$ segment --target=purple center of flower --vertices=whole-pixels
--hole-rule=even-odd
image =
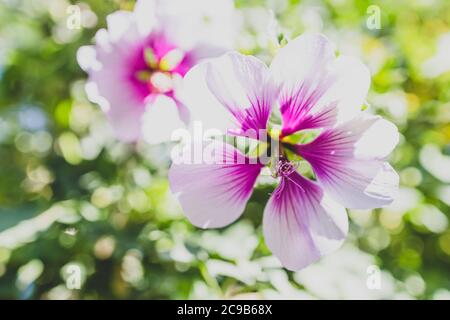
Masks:
[[[297,170],[298,164],[294,162],[289,161],[285,156],[280,156],[280,158],[275,165],[273,176],[274,177],[276,178],[281,177],[288,180],[294,184],[296,186],[303,192],[305,192],[304,188],[297,182],[295,176],[290,176]]]
[[[277,177],[284,176],[282,177],[287,177],[296,171],[296,165],[292,163],[288,160],[285,158],[283,157],[276,163],[275,168],[275,174]]]
[[[140,45],[130,59],[130,63],[129,80],[139,96],[143,100],[151,95],[162,94],[172,96],[175,86],[175,82],[182,78],[193,65],[193,60],[190,53],[182,50],[173,44],[161,33],[154,33],[149,36],[149,38]]]

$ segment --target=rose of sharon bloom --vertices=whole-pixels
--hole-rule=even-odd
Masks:
[[[370,74],[366,67],[356,59],[342,55],[336,58],[334,47],[323,35],[311,34],[298,37],[279,50],[269,68],[256,58],[235,53],[229,53],[196,66],[185,77],[185,90],[191,94],[187,102],[192,110],[193,120],[202,120],[204,127],[227,129],[227,134],[262,139],[255,131],[264,130],[278,143],[278,153],[269,164],[280,183],[271,195],[264,212],[263,231],[267,245],[284,266],[291,270],[299,270],[338,248],[347,236],[348,224],[345,208],[367,209],[385,206],[392,202],[399,182],[398,175],[385,160],[399,140],[397,128],[392,123],[361,110],[370,84]],[[256,161],[229,144],[214,143],[210,154],[222,161],[205,161],[191,164],[178,161],[172,164],[169,176],[172,191],[177,194],[180,203],[187,216],[194,225],[204,228],[216,228],[225,226],[236,220],[244,210],[258,176],[264,167],[263,161]],[[292,159],[293,155],[309,162],[315,176],[314,180],[301,175]],[[269,127],[269,115],[279,107],[282,125],[277,131]],[[300,143],[294,138],[312,130],[318,131],[318,135],[308,142]],[[190,149],[186,148],[181,158],[188,160]]]
[[[233,0],[141,0],[136,3],[134,12],[118,11],[107,17],[107,29],[100,29],[95,37],[96,46],[86,46],[79,49],[77,56],[79,64],[89,75],[86,90],[89,98],[93,103],[98,103],[107,115],[118,138],[125,142],[133,142],[143,136],[149,143],[157,143],[168,140],[172,131],[188,122],[190,113],[177,94],[182,78],[190,68],[203,58],[218,56],[231,47],[233,38],[232,23],[234,9]]]

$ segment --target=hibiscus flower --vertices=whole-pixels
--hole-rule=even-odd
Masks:
[[[178,96],[181,80],[188,70],[202,59],[220,55],[231,47],[233,40],[233,20],[234,6],[232,0],[140,0],[136,4],[133,12],[117,11],[107,17],[107,28],[99,30],[95,37],[95,45],[80,47],[77,57],[79,64],[89,75],[86,90],[89,100],[98,104],[107,115],[117,137],[124,142],[133,142],[142,137],[150,143],[157,143],[169,140],[172,130],[181,127],[189,121],[189,111]]]
[[[187,216],[194,225],[204,228],[219,228],[234,222],[243,212],[259,175],[267,165],[279,183],[264,209],[263,228],[265,240],[269,248],[285,267],[291,270],[299,270],[338,248],[347,236],[348,222],[345,207],[355,209],[368,209],[385,206],[392,202],[399,182],[398,175],[385,160],[398,142],[399,136],[394,124],[361,110],[370,84],[370,74],[367,68],[355,58],[342,55],[336,57],[333,44],[321,34],[307,34],[292,40],[276,54],[269,68],[257,58],[234,52],[203,62],[191,70],[185,77],[186,103],[191,108],[193,120],[201,120],[205,127],[223,130],[229,135],[261,140],[267,135],[271,138],[269,143],[259,143],[271,151],[270,161],[265,163],[229,144],[214,142],[208,156],[199,163],[174,160],[169,173],[170,184]],[[309,162],[312,173],[309,177],[298,171],[298,160]],[[281,119],[281,128],[273,127],[270,115],[279,112]],[[184,149],[181,159],[189,159],[190,147]]]

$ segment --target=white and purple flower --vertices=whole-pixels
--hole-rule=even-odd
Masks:
[[[367,209],[385,206],[392,202],[398,185],[398,175],[385,160],[397,144],[399,137],[397,128],[390,122],[361,110],[370,85],[370,74],[366,67],[356,59],[343,55],[336,57],[333,45],[323,35],[309,34],[296,38],[279,50],[269,68],[256,58],[236,53],[230,53],[197,65],[185,76],[186,103],[192,111],[192,120],[201,120],[205,127],[226,130],[228,135],[241,136],[262,140],[262,136],[254,132],[267,132],[277,143],[277,153],[270,163],[273,175],[279,180],[279,185],[272,194],[264,211],[263,228],[266,243],[273,253],[289,270],[299,270],[338,248],[347,236],[348,222],[345,208]],[[228,144],[214,143],[213,157],[222,161],[195,163],[173,163],[169,173],[170,184],[187,216],[194,225],[204,228],[216,228],[225,226],[236,220],[243,213],[257,179],[265,165]],[[298,159],[309,162],[315,179],[301,175],[295,164]],[[281,129],[270,128],[269,116],[278,109],[281,114]],[[312,130],[317,133],[311,140],[301,143],[297,138]]]
[[[86,90],[89,98],[93,103],[98,103],[107,115],[118,138],[125,142],[133,142],[144,136],[145,140],[151,143],[157,143],[168,140],[173,129],[184,126],[189,120],[189,111],[179,98],[178,91],[182,79],[186,72],[203,58],[213,57],[223,53],[233,45],[233,23],[234,6],[232,0],[138,0],[134,12],[118,11],[107,17],[107,29],[100,29],[95,37],[96,46],[84,46],[78,52],[78,63],[89,75]]]

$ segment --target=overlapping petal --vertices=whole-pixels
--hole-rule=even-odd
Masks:
[[[192,0],[188,1],[184,0],[158,0],[158,10],[161,14],[160,19],[168,36],[185,50],[192,50],[199,46],[206,46],[214,48],[232,48],[234,43],[236,30],[234,22],[235,19],[234,0]]]
[[[291,270],[298,270],[318,260],[322,255],[327,254],[337,249],[342,243],[346,236],[348,229],[348,223],[345,209],[326,196],[317,183],[306,179],[294,171],[288,176],[282,177],[280,184],[270,198],[265,210],[263,225],[265,241],[272,252],[281,262],[285,267]]]
[[[361,116],[336,127],[325,130],[314,140],[307,144],[294,146],[296,152],[310,162],[321,185],[332,197],[347,208],[366,209],[385,206],[393,201],[399,182],[398,175],[390,165],[385,161],[385,157],[393,150],[399,139],[397,128],[392,123],[375,116]]]
[[[130,69],[129,62],[130,58],[139,47],[143,35],[138,32],[137,25],[132,12],[118,11],[107,17],[108,29],[100,29],[96,35],[96,45],[81,47],[77,53],[77,59],[81,67],[90,75],[86,85],[86,93],[91,101],[100,105],[103,111],[106,112],[117,137],[123,141],[128,142],[135,141],[141,134],[141,118],[145,110],[144,96],[139,93],[130,79]]]
[[[273,82],[266,66],[263,62],[254,57],[242,55],[238,53],[229,53],[216,60],[208,65],[207,76],[207,83],[210,90],[216,97],[233,115],[239,125],[239,131],[244,132],[251,130],[257,131],[262,129],[266,129],[272,106],[276,98],[278,91]]]
[[[318,34],[305,34],[291,41],[278,52],[271,64],[270,69],[277,84],[281,86],[279,101],[283,123],[282,135],[287,136],[300,130],[316,128],[329,127],[335,123],[350,119],[360,110],[368,90],[370,82],[370,74],[367,68],[357,60],[346,56],[335,57],[335,50],[333,45],[325,36]]]
[[[348,222],[344,207],[364,209],[385,206],[392,201],[398,186],[398,175],[385,160],[398,142],[397,128],[389,122],[374,116],[367,116],[361,110],[370,82],[369,70],[356,59],[344,56],[336,57],[334,48],[324,36],[312,34],[296,38],[279,51],[269,69],[259,60],[236,53],[229,53],[201,64],[191,70],[185,78],[184,85],[188,105],[192,110],[192,120],[201,120],[205,128],[215,128],[236,135],[253,136],[246,133],[251,130],[267,129],[269,117],[274,105],[279,104],[282,117],[281,148],[277,150],[270,145],[272,151],[279,152],[280,160],[271,167],[280,178],[280,184],[272,195],[265,209],[263,227],[267,245],[287,269],[298,270],[340,247],[348,232]],[[179,194],[181,203],[190,220],[196,225],[203,227],[220,227],[232,222],[241,214],[250,195],[251,190],[262,165],[235,164],[182,165],[174,164],[170,172],[172,189]],[[309,180],[301,176],[290,162],[286,149],[296,152],[310,163],[318,181]],[[297,137],[287,138],[292,134],[305,129],[318,129],[319,135],[310,143],[293,145]],[[234,149],[223,154],[227,158],[247,158]]]
[[[142,117],[142,135],[146,142],[152,144],[158,144],[170,140],[173,133],[176,129],[184,128],[183,116],[186,116],[182,113],[184,106],[176,104],[175,100],[163,95],[155,96],[155,100],[147,105],[146,109]],[[167,119],[171,119],[171,121],[167,121]]]
[[[254,163],[231,145],[220,143],[216,141],[209,144],[204,150],[209,150],[202,154],[201,164],[195,162],[195,147],[187,147],[180,156],[172,165],[169,172],[169,179],[172,191],[176,194],[181,205],[186,215],[193,224],[202,228],[214,228],[226,226],[236,220],[242,213],[250,196],[257,177],[261,170],[262,164]]]
[[[267,66],[261,61],[254,57],[243,55],[236,52],[232,52],[215,59],[210,60],[192,70],[185,78],[185,89],[189,94],[188,105],[192,112],[192,120],[202,120],[206,127],[213,128],[239,135],[256,136],[259,130],[266,129],[269,117],[278,92],[270,76]]]
[[[172,99],[180,116],[166,121],[173,121],[178,128],[179,119],[186,123],[190,116],[177,91],[179,87],[174,84],[175,80],[184,76],[189,69],[201,59],[218,55],[225,52],[230,42],[222,43],[220,38],[215,41],[205,41],[206,35],[211,35],[216,28],[229,29],[234,8],[232,1],[226,0],[208,1],[199,0],[191,2],[187,5],[185,1],[175,0],[138,0],[133,12],[123,11],[114,12],[107,17],[107,28],[98,31],[95,38],[96,45],[80,48],[77,57],[80,65],[89,75],[86,89],[89,99],[100,106],[107,113],[117,137],[126,142],[135,141],[142,136],[144,123],[154,123],[168,113],[160,108],[152,108],[151,103],[160,100],[161,96]],[[215,19],[219,16],[210,11],[206,17],[204,10],[210,10],[220,5],[226,14],[225,18]],[[201,22],[205,22],[210,17],[211,28],[205,28],[200,32],[193,32],[193,26],[199,27]],[[154,55],[155,65],[147,61],[149,51]],[[147,118],[152,113],[156,118],[152,121],[143,121],[144,114]],[[165,83],[153,83],[161,78],[165,78]],[[197,9],[201,9],[197,15],[190,15]],[[145,128],[146,133],[150,132],[152,128]],[[159,114],[154,113],[158,110],[164,111]],[[190,33],[189,42],[186,34]],[[182,16],[185,12],[189,16]],[[149,142],[157,140],[152,138]],[[172,123],[167,127],[173,127]],[[153,132],[160,136],[159,132]]]
[[[122,61],[125,58],[119,50],[113,50],[111,42],[107,42],[101,46],[97,45],[96,51],[92,46],[81,47],[78,53],[78,60],[80,64],[85,70],[89,72],[89,78],[86,84],[86,93],[90,101],[98,104],[107,115],[114,130],[118,138],[124,141],[134,141],[140,136],[140,132],[141,117],[145,110],[142,97],[135,91],[128,79],[129,75],[128,70]],[[102,59],[97,59],[100,54]]]

